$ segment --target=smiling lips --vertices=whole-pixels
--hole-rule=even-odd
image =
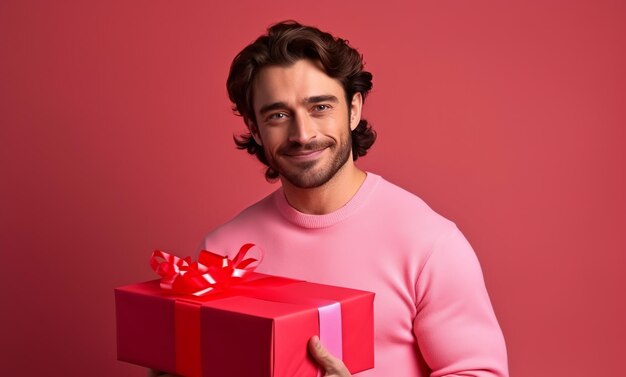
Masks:
[[[279,151],[280,154],[290,159],[297,161],[311,161],[319,158],[326,149],[331,147],[334,144],[330,141],[326,142],[318,142],[310,143],[305,145],[294,143],[290,144]]]
[[[321,148],[323,149],[312,150],[308,150],[294,151],[286,153],[284,155],[291,159],[302,161],[307,161],[317,159],[323,152],[326,148]]]

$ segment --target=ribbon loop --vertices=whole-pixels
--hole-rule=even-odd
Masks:
[[[236,255],[232,260],[227,257],[205,250],[200,251],[199,262],[192,262],[190,257],[180,258],[159,250],[154,251],[150,260],[151,267],[161,278],[160,287],[178,294],[186,294],[201,296],[217,288],[224,288],[237,282],[255,269],[261,261],[263,256],[262,250],[253,244],[249,243],[242,246]],[[251,257],[246,259],[246,254],[254,248],[258,251],[258,259]]]

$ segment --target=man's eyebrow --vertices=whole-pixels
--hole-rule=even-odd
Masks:
[[[318,95],[305,98],[303,101],[304,104],[318,103],[323,102],[327,102],[338,103],[339,99],[333,95]],[[284,109],[288,108],[287,104],[283,102],[276,102],[264,105],[258,111],[262,115],[273,110]]]
[[[260,108],[259,113],[262,115],[270,111],[276,110],[279,109],[283,109],[287,108],[287,105],[283,102],[277,102],[265,105],[264,105]]]
[[[338,103],[339,101],[337,97],[333,95],[320,95],[318,96],[314,96],[306,98],[303,102],[304,102],[305,104],[310,103],[329,102]]]

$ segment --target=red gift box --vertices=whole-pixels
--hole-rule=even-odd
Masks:
[[[199,296],[176,293],[164,288],[164,280],[157,280],[115,288],[118,359],[167,372],[185,376],[265,376],[270,377],[317,376],[317,367],[307,352],[307,342],[312,335],[318,335],[325,346],[335,355],[342,359],[352,374],[374,367],[373,333],[373,293],[247,272],[238,280]]]

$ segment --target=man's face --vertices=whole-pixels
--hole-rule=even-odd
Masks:
[[[300,188],[311,188],[318,187],[326,183],[342,169],[348,161],[352,162],[351,130],[355,128],[360,119],[361,97],[358,93],[350,104],[346,103],[344,91],[339,81],[328,76],[314,63],[308,60],[300,60],[288,67],[271,66],[261,69],[254,83],[253,102],[257,127],[249,125],[256,142],[262,145],[269,164],[286,180],[293,185]]]

